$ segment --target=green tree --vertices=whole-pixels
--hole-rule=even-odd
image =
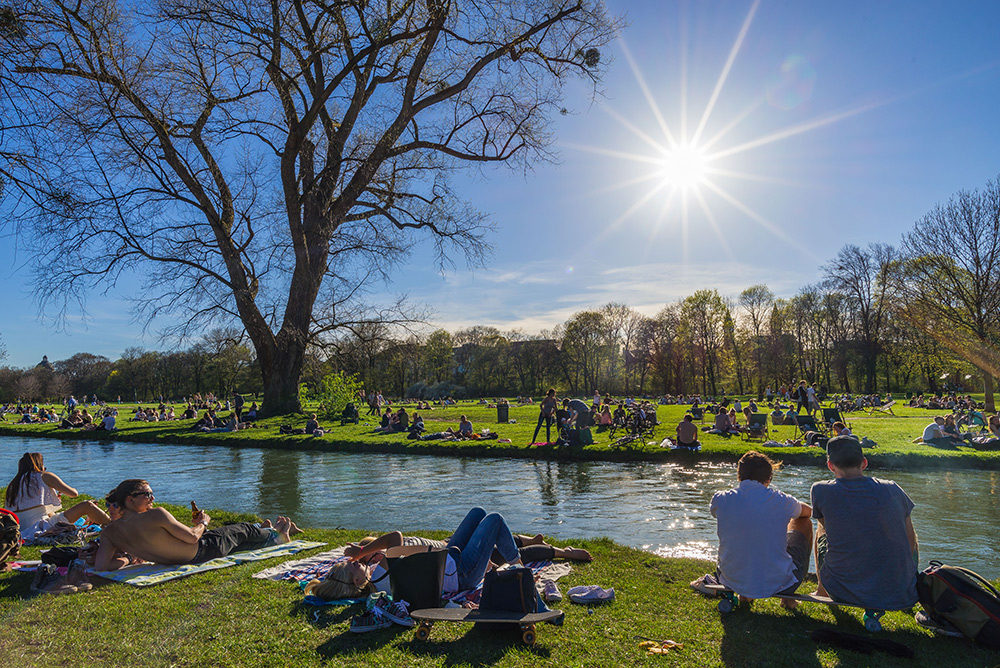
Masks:
[[[451,335],[446,330],[440,329],[431,333],[425,342],[423,354],[425,371],[430,382],[435,383],[451,380],[453,368],[453,350],[454,346]]]

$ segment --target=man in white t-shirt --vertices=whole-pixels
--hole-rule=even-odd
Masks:
[[[718,581],[738,593],[743,601],[794,593],[808,572],[812,541],[811,507],[784,493],[770,488],[775,463],[765,455],[750,450],[740,458],[737,469],[739,484],[736,488],[715,494],[711,502],[711,513],[717,520],[717,534],[719,538]],[[781,604],[788,609],[794,609],[796,601],[783,599]]]
[[[952,446],[953,442],[951,438],[944,433],[943,428],[945,421],[942,416],[937,416],[932,423],[925,427],[922,437],[922,441],[927,444],[942,446]]]

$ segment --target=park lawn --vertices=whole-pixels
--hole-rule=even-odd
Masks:
[[[128,440],[132,442],[224,445],[234,447],[260,447],[317,450],[403,452],[414,454],[522,457],[545,459],[577,459],[623,461],[675,461],[686,465],[699,461],[736,461],[746,450],[757,449],[789,464],[825,466],[825,452],[817,447],[765,447],[759,442],[748,442],[736,436],[730,438],[704,433],[699,436],[704,448],[700,453],[673,451],[659,446],[664,436],[672,436],[687,407],[678,405],[658,406],[657,415],[660,424],[650,438],[617,448],[604,432],[593,431],[595,443],[584,447],[530,446],[539,411],[537,405],[510,406],[511,423],[497,424],[497,409],[469,400],[456,405],[420,411],[430,432],[457,427],[460,415],[466,415],[479,433],[484,427],[513,442],[507,445],[494,440],[448,442],[409,440],[404,433],[386,434],[374,431],[378,423],[374,416],[363,416],[358,425],[320,420],[328,432],[322,437],[278,434],[280,425],[304,427],[305,415],[278,416],[259,421],[257,428],[231,433],[203,433],[190,431],[195,420],[147,423],[126,421],[135,405],[120,406],[119,430],[113,434],[60,430],[54,425],[30,425],[0,424],[0,434],[32,435],[76,439]],[[861,410],[843,415],[855,434],[872,439],[879,447],[866,451],[872,468],[958,467],[963,468],[1000,469],[1000,451],[982,451],[966,446],[946,449],[911,443],[938,412],[896,405],[896,416],[880,415],[869,416]],[[796,436],[793,426],[769,426],[768,438],[781,443]],[[710,414],[700,426],[711,425]],[[538,439],[546,439],[543,426]]]
[[[782,610],[773,600],[757,601],[752,607],[721,616],[713,601],[691,591],[687,583],[713,567],[708,561],[668,559],[597,538],[573,543],[590,550],[596,559],[591,564],[574,564],[572,573],[558,582],[563,594],[574,585],[595,584],[616,589],[616,601],[589,607],[563,602],[555,606],[567,613],[563,627],[540,625],[535,647],[522,645],[519,632],[488,632],[463,624],[435,624],[429,641],[416,641],[412,630],[399,627],[363,634],[348,632],[351,608],[305,606],[300,590],[293,583],[251,579],[253,573],[279,562],[272,560],[218,570],[142,589],[95,579],[94,591],[67,596],[31,595],[31,574],[12,572],[0,574],[0,654],[10,666],[163,666],[246,667],[342,665],[403,667],[416,666],[677,666],[681,667],[736,666],[871,666],[955,667],[996,665],[997,653],[977,648],[965,640],[936,637],[918,626],[909,612],[890,612],[882,619],[886,631],[876,636],[904,643],[917,653],[914,661],[878,654],[866,655],[816,643],[809,637],[813,630],[834,625],[843,631],[865,635],[860,610],[805,604],[793,613]],[[650,656],[638,647],[636,636],[674,640],[685,645],[667,656]],[[330,547],[363,537],[363,531],[309,530],[302,537],[329,542]],[[257,518],[212,509],[213,524]],[[190,519],[189,509],[167,505],[182,522]],[[25,548],[23,558],[39,558],[40,548]],[[531,527],[514,527],[530,534]]]

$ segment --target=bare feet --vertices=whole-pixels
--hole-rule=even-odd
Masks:
[[[783,608],[790,611],[794,610],[798,607],[799,601],[792,599],[783,599],[785,598],[779,600],[779,605]]]
[[[593,560],[592,555],[587,550],[570,547],[563,548],[565,558],[576,561],[589,562]]]
[[[276,524],[273,528],[278,532],[278,544],[283,544],[289,542],[289,531],[292,524],[290,518],[279,516]]]
[[[290,536],[295,535],[300,533],[304,533],[304,530],[300,529],[294,522],[289,519],[290,528],[289,533]]]
[[[270,520],[268,519],[264,519],[261,523],[261,527],[264,528],[274,528],[274,526]]]

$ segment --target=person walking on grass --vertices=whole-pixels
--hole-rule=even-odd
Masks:
[[[540,412],[537,424],[530,445],[536,442],[541,427],[544,421],[546,429],[546,442],[551,444],[551,427],[554,421],[557,404],[556,394],[554,389],[549,389],[545,397],[540,404]]]

